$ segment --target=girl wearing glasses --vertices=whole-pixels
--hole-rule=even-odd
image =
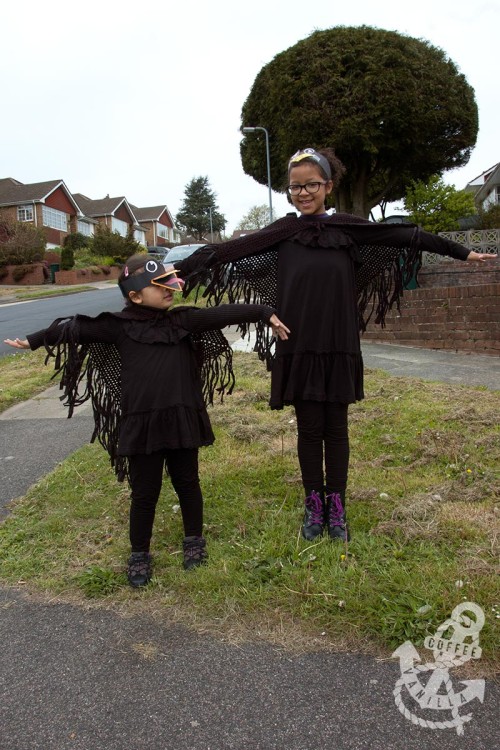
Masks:
[[[184,568],[189,569],[205,563],[207,556],[203,529],[203,502],[198,473],[198,449],[215,441],[204,401],[211,402],[215,393],[231,392],[234,382],[229,345],[219,329],[229,325],[260,321],[262,325],[270,325],[278,337],[286,338],[287,330],[268,305],[227,305],[206,309],[183,306],[171,309],[174,292],[182,290],[184,283],[174,268],[161,266],[153,257],[140,254],[128,259],[119,278],[119,285],[126,302],[122,312],[102,314],[95,318],[80,315],[64,320],[57,320],[47,329],[31,334],[25,339],[7,339],[5,343],[20,349],[36,349],[43,345],[55,358],[70,417],[75,407],[91,397],[95,421],[92,441],[97,437],[109,454],[119,480],[128,479],[131,487],[130,536],[132,550],[127,569],[128,580],[134,588],[149,584],[152,573],[150,547],[155,511],[161,488],[164,466],[168,472],[179,499],[185,534],[183,544]]]
[[[326,530],[331,539],[347,540],[349,536],[345,510],[345,497],[349,462],[348,405],[363,398],[363,367],[359,333],[374,313],[376,322],[383,324],[386,312],[399,301],[405,285],[419,268],[422,250],[470,261],[483,261],[492,256],[472,252],[460,245],[423,231],[415,226],[378,224],[347,214],[327,214],[326,200],[337,187],[345,170],[332,149],[318,151],[307,147],[289,159],[287,194],[300,215],[290,214],[256,233],[216,246],[205,246],[180,264],[182,273],[190,288],[198,283],[199,274],[212,268],[212,279],[207,291],[210,299],[217,302],[227,293],[230,301],[240,299],[258,301],[274,306],[290,328],[291,334],[286,340],[271,341],[263,326],[257,325],[257,350],[272,372],[270,406],[275,410],[291,404],[295,408],[298,432],[298,455],[305,495],[302,534],[308,540],[314,540]]]

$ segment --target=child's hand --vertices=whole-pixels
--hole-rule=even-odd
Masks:
[[[269,323],[272,328],[274,335],[282,340],[288,339],[288,335],[290,331],[279,319],[274,313],[270,318]]]
[[[13,340],[11,339],[6,339],[5,338],[4,343],[9,345],[15,348],[22,349],[29,349],[30,347],[29,343],[27,339],[21,339],[17,338]]]
[[[478,253],[472,250],[467,257],[466,261],[481,262],[497,259],[498,256],[496,254],[484,253]]]

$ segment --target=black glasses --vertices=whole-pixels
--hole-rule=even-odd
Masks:
[[[288,194],[294,196],[298,196],[303,188],[308,194],[313,194],[317,193],[322,185],[326,185],[326,182],[319,182],[309,182],[303,185],[299,184],[293,184],[287,186],[286,190]]]

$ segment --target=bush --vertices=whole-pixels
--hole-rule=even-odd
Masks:
[[[71,247],[65,245],[62,249],[61,254],[61,270],[65,271],[70,270],[74,267],[75,264],[73,248],[72,250]]]
[[[479,220],[478,229],[493,229],[500,228],[500,204],[494,204],[486,210],[482,209],[479,210]]]
[[[123,263],[127,258],[136,253],[141,252],[145,252],[145,248],[133,239],[133,232],[129,231],[127,237],[123,237],[105,226],[100,224],[96,228],[96,232],[89,246],[91,251],[94,256],[101,257],[108,256],[113,258],[115,263]]]
[[[63,242],[64,247],[76,251],[80,249],[85,248],[89,246],[91,242],[91,238],[86,236],[79,232],[73,232],[66,236]]]
[[[28,264],[43,260],[45,251],[46,240],[42,230],[29,223],[17,222],[11,222],[3,219],[0,223],[0,266]]]
[[[21,281],[28,273],[34,270],[34,265],[17,265],[12,271],[12,276],[14,281],[17,282]]]

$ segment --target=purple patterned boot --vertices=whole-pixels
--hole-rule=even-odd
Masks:
[[[302,528],[302,534],[305,539],[311,541],[322,535],[324,522],[324,506],[322,494],[313,490],[305,499],[305,505],[304,522]]]
[[[349,541],[350,537],[346,520],[346,516],[344,507],[340,493],[334,492],[326,496],[326,507],[328,531],[329,537],[334,540],[338,539],[344,541]]]

